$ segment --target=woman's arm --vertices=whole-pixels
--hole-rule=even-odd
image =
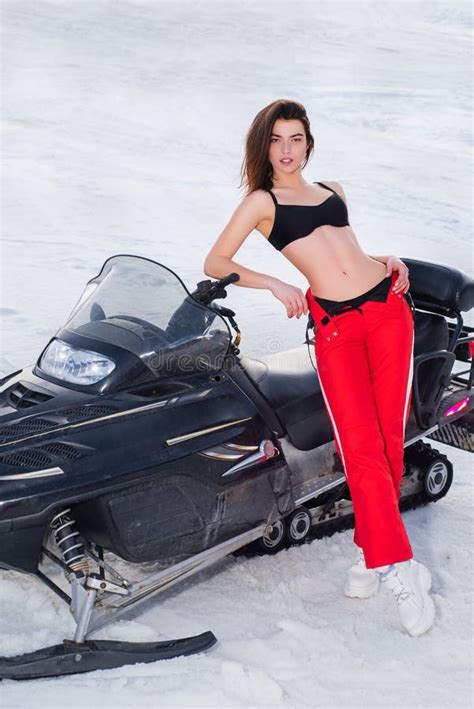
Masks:
[[[274,296],[284,304],[289,318],[296,316],[299,320],[302,314],[307,314],[308,306],[305,295],[300,288],[286,283],[275,277],[246,268],[231,259],[253,229],[262,221],[268,217],[268,212],[273,206],[268,195],[262,190],[256,190],[245,197],[236,209],[206,258],[204,265],[204,273],[214,278],[221,278],[232,272],[237,272],[241,278],[234,284],[245,287],[267,289],[271,291]]]
[[[241,278],[233,284],[245,287],[271,289],[279,279],[247,268],[235,262],[232,258],[250,233],[261,221],[267,207],[266,196],[263,192],[258,190],[246,196],[237,207],[205,259],[204,268],[204,274],[217,279],[225,276],[232,272],[237,272]]]

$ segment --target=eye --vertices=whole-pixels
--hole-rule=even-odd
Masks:
[[[298,142],[301,142],[302,138],[300,137],[298,137],[294,139]]]
[[[276,141],[277,140],[279,139],[275,138],[271,138],[270,143],[271,141],[271,143]]]

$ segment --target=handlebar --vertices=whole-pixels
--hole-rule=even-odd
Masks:
[[[217,305],[210,309],[215,311],[214,316],[208,311],[203,310],[200,314],[196,312],[196,308],[189,309],[190,303],[190,296],[186,296],[183,302],[170,319],[166,332],[167,335],[176,338],[192,333],[201,334],[214,318],[216,313],[228,318],[232,326],[237,333],[237,337],[234,346],[240,342],[240,331],[234,319],[235,313],[231,310]],[[191,298],[206,306],[210,305],[213,300],[227,297],[225,287],[231,283],[237,281],[240,277],[238,273],[233,272],[216,281],[206,280],[199,282],[195,291],[191,292]],[[237,353],[238,348],[234,348]]]
[[[198,282],[196,290],[191,295],[197,300],[206,306],[216,299],[228,297],[224,287],[232,283],[240,279],[239,273],[233,272],[216,281],[206,280]]]

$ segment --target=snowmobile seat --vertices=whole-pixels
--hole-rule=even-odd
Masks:
[[[462,271],[446,265],[401,257],[409,270],[410,290],[416,305],[426,305],[430,311],[446,314],[450,312],[458,313],[467,312],[474,307],[474,281]]]
[[[240,354],[239,361],[246,373],[274,409],[293,444],[301,450],[309,450],[333,439],[332,428],[326,410],[317,374],[309,358],[308,346],[306,344],[289,350],[261,356],[257,359]],[[315,367],[314,347],[310,345],[311,356]]]

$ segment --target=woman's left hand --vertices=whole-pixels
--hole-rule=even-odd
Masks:
[[[386,264],[387,276],[391,275],[393,270],[398,271],[398,276],[395,282],[393,289],[395,293],[401,291],[405,294],[409,289],[409,270],[402,260],[395,256],[390,256],[388,259]]]

